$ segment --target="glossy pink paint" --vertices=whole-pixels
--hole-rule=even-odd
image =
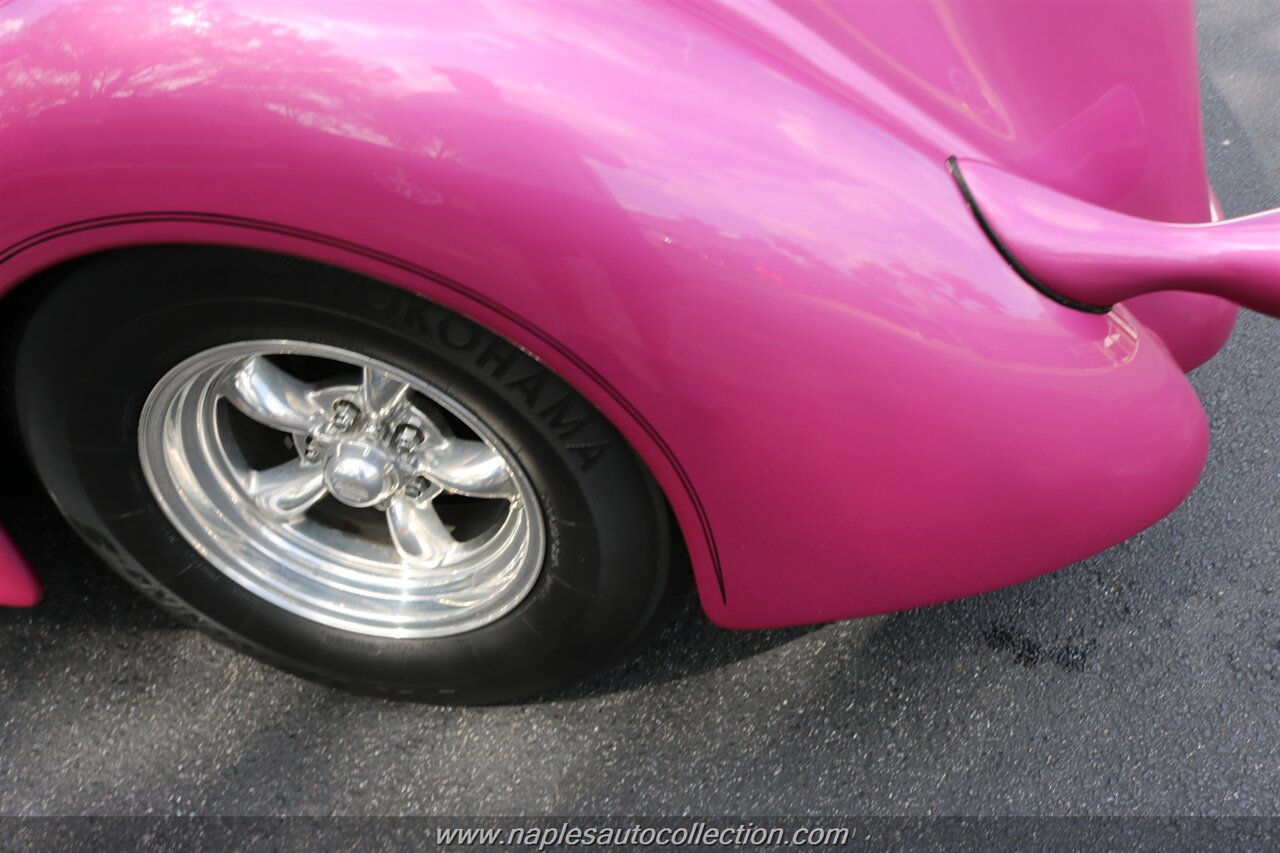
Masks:
[[[816,622],[904,608],[989,590],[1071,563],[1134,534],[1172,510],[1196,484],[1208,445],[1204,414],[1178,363],[1129,310],[1089,316],[1048,301],[1013,274],[969,215],[943,163],[951,153],[997,162],[1043,184],[1118,211],[1169,221],[1208,220],[1190,5],[1098,6],[1085,26],[1071,3],[980,4],[422,4],[233,2],[202,4],[13,3],[5,7],[0,168],[0,291],[68,258],[125,245],[184,242],[242,245],[300,254],[384,279],[438,301],[506,335],[568,378],[616,424],[664,488],[687,540],[703,605],[713,620],[737,628]],[[1182,333],[1207,356],[1229,330],[1235,308],[1212,299],[1207,322],[1150,314],[1166,344]]]
[[[1187,225],[1165,223],[1129,216],[1072,198],[983,162],[960,161],[959,168],[976,204],[1002,244],[1039,283],[1058,294],[1089,305],[1107,306],[1146,294],[1175,289],[1219,296],[1265,314],[1280,317],[1280,210],[1213,224]]]
[[[42,599],[43,591],[40,582],[30,570],[5,532],[0,529],[0,606],[11,607],[26,607],[35,605]]]
[[[1128,0],[1103,4],[1053,0],[1032,3],[984,2],[817,2],[784,0],[700,5],[701,10],[788,69],[839,97],[930,156],[966,155],[1000,165],[1046,187],[1120,213],[1171,223],[1200,223],[1212,220],[1212,196],[1206,185],[1198,88],[1193,5],[1181,0]],[[1157,333],[1186,371],[1206,362],[1227,340],[1239,310],[1230,301],[1200,294],[1165,292],[1137,298],[1130,308],[1149,330]]]

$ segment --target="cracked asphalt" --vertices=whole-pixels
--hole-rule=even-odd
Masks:
[[[282,674],[224,648],[158,613],[94,560],[57,519],[47,499],[24,496],[11,511],[18,538],[48,582],[49,600],[32,611],[0,611],[0,815],[214,814],[221,815],[540,814],[1276,815],[1280,808],[1280,325],[1246,314],[1223,354],[1192,377],[1212,419],[1213,449],[1203,480],[1187,503],[1148,532],[1093,559],[1021,586],[960,602],[814,629],[732,634],[709,625],[692,604],[642,657],[555,698],[520,707],[446,709],[347,696]],[[1230,216],[1280,205],[1280,3],[1206,3],[1200,11],[1205,127],[1213,182]]]

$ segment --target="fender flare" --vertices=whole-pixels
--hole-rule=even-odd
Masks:
[[[548,332],[479,291],[409,261],[322,233],[242,217],[182,211],[155,211],[83,220],[34,234],[0,252],[0,308],[5,296],[52,268],[112,249],[169,243],[195,243],[232,246],[293,254],[378,279],[440,304],[505,337],[549,367],[592,403],[621,434],[656,480],[675,516],[703,601],[728,602],[727,588],[708,514],[690,478],[672,448],[643,414],[601,373]],[[39,583],[9,544],[14,559],[0,561],[25,569],[26,584],[15,583],[15,607],[36,603],[40,598]],[[8,541],[0,528],[0,559]]]

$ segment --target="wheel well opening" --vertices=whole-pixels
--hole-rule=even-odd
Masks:
[[[144,251],[162,246],[172,248],[170,244],[142,244],[133,246],[101,250],[66,259],[36,272],[11,286],[0,297],[0,389],[3,396],[5,412],[0,418],[0,470],[13,473],[14,489],[5,490],[0,500],[0,525],[13,516],[12,509],[30,489],[42,489],[19,439],[13,393],[14,364],[18,347],[27,324],[62,281],[79,268],[105,256]],[[612,426],[652,483],[670,532],[671,561],[673,581],[687,588],[693,574],[687,542],[668,495],[642,456],[603,413],[598,414]],[[345,269],[317,260],[238,246],[199,244],[202,250],[302,260],[309,264],[320,264],[349,272]],[[387,286],[408,292],[422,299],[427,299],[405,287],[375,278]]]

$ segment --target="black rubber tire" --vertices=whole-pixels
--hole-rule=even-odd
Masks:
[[[451,704],[500,702],[529,697],[601,667],[638,637],[663,600],[671,571],[671,524],[661,493],[627,443],[596,409],[541,363],[479,325],[399,288],[302,259],[237,249],[166,245],[99,255],[74,268],[36,309],[21,339],[14,368],[14,399],[21,436],[42,481],[76,530],[105,560],[157,603],[229,645],[308,678],[354,690]],[[320,625],[261,600],[205,561],[170,524],[144,480],[136,441],[141,410],[155,383],[179,362],[210,347],[242,340],[284,338],[331,344],[379,358],[449,390],[513,448],[536,488],[547,525],[547,555],[534,590],[509,614],[484,627],[452,637],[408,640],[375,638]]]

